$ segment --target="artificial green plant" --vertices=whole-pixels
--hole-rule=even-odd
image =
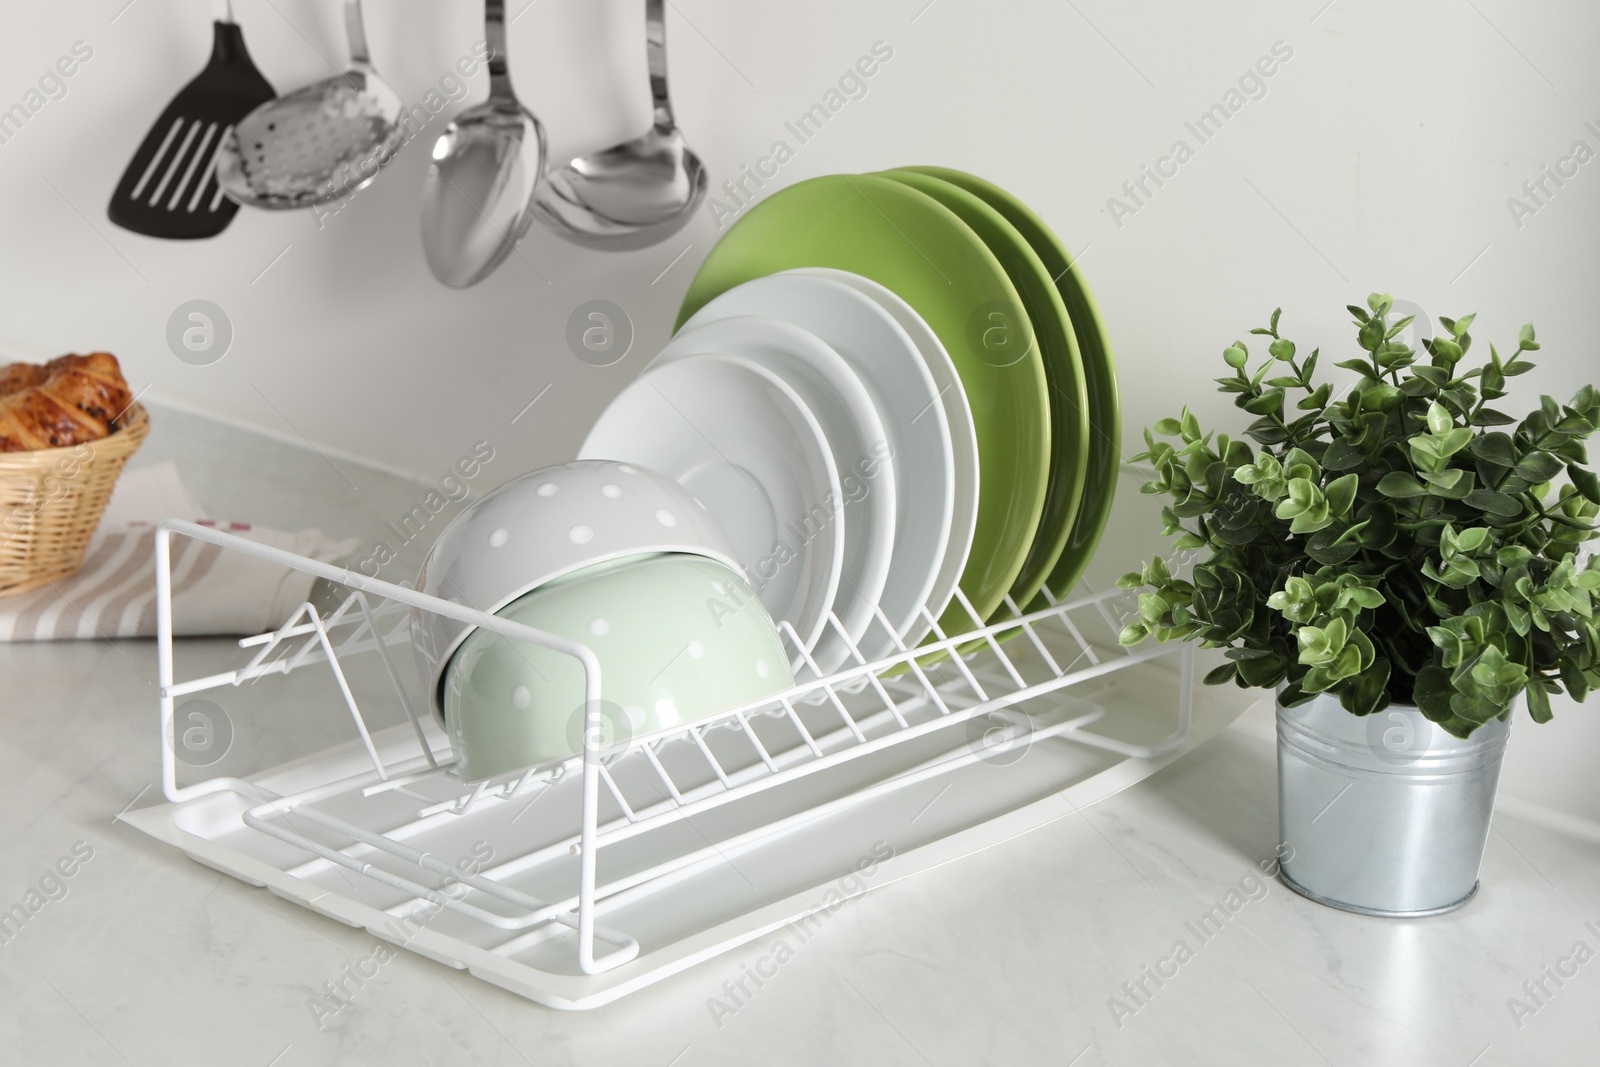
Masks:
[[[1319,353],[1298,358],[1295,344],[1279,334],[1280,310],[1252,334],[1267,337],[1267,356],[1252,373],[1246,343],[1237,341],[1222,353],[1231,374],[1216,381],[1254,420],[1243,431],[1255,443],[1203,431],[1189,409],[1146,430],[1143,455],[1156,472],[1143,491],[1173,498],[1162,510],[1165,532],[1197,560],[1186,578],[1159,557],[1120,583],[1140,590],[1138,619],[1122,629],[1121,642],[1184,639],[1227,651],[1206,682],[1282,688],[1279,700],[1292,707],[1326,691],[1354,714],[1371,714],[1393,703],[1413,705],[1456,737],[1466,737],[1482,723],[1506,716],[1524,691],[1534,720],[1549,720],[1551,695],[1565,691],[1580,700],[1600,683],[1600,558],[1584,561],[1579,546],[1599,535],[1600,482],[1588,468],[1584,442],[1600,422],[1600,391],[1586,385],[1563,407],[1547,396],[1520,421],[1488,405],[1504,397],[1507,380],[1534,368],[1526,356],[1539,348],[1532,325],[1522,327],[1515,352],[1468,367],[1473,316],[1440,320],[1447,332],[1414,350],[1400,338],[1412,318],[1389,322],[1392,298],[1373,293],[1366,308],[1350,305],[1363,355],[1336,364],[1360,376],[1341,400],[1316,375]]]

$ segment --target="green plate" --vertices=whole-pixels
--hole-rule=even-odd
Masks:
[[[1038,256],[1016,228],[993,207],[970,192],[917,166],[882,173],[933,197],[960,217],[996,255],[1017,289],[1030,320],[1048,381],[1052,447],[1044,508],[1035,537],[1009,595],[1019,607],[1034,600],[1063,552],[1080,506],[1085,477],[1090,429],[1087,387],[1078,345],[1062,297]]]
[[[968,396],[979,446],[980,494],[975,537],[959,586],[982,619],[994,612],[1016,580],[1033,541],[1045,500],[1051,442],[1046,377],[1021,300],[1000,262],[957,216],[928,196],[884,177],[834,175],[808,180],[776,192],[752,208],[714,245],[688,289],[678,319],[678,327],[716,295],[753,278],[795,268],[829,267],[858,273],[895,291],[921,315],[948,350]],[[940,620],[947,634],[966,632],[973,625],[958,602]],[[987,332],[996,313],[1017,326],[1006,338]]]
[[[976,195],[996,209],[1025,238],[1055,281],[1077,337],[1087,383],[1091,426],[1083,500],[1063,553],[1044,584],[1058,600],[1069,596],[1090,562],[1110,512],[1117,484],[1120,459],[1120,407],[1117,378],[1109,340],[1091,294],[1070,254],[1044,222],[1009,193],[982,179],[960,171],[935,167],[914,168],[941,178]],[[1042,596],[1026,608],[1030,611],[1043,609],[1047,603]]]

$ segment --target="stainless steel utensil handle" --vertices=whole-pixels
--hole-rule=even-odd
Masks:
[[[667,130],[675,126],[668,93],[663,0],[646,0],[645,8],[646,16],[647,57],[655,125],[658,129]]]
[[[352,65],[359,66],[370,66],[370,54],[365,33],[360,0],[346,0],[344,12],[345,23]]]
[[[487,65],[490,78],[490,99],[513,100],[514,96],[508,71],[504,0],[485,0],[485,41],[490,51]]]

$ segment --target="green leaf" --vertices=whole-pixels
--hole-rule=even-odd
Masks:
[[[1500,411],[1490,408],[1483,408],[1472,418],[1473,425],[1482,426],[1512,425],[1516,420]]]
[[[1569,464],[1567,468],[1568,475],[1575,489],[1585,498],[1591,502],[1600,504],[1600,480],[1594,473],[1576,465]]]
[[[1355,676],[1340,694],[1341,705],[1349,712],[1362,716],[1373,714],[1388,704],[1387,685],[1390,674],[1390,666],[1387,660],[1378,660],[1370,668]]]
[[[1549,722],[1553,716],[1550,704],[1549,695],[1542,680],[1538,678],[1532,678],[1526,689],[1528,709],[1531,717],[1536,723],[1542,723]]]
[[[1438,402],[1432,402],[1429,407],[1424,418],[1429,431],[1435,435],[1444,434],[1453,427],[1453,420],[1449,412],[1444,409]]]
[[[1314,533],[1327,527],[1332,521],[1327,512],[1327,508],[1325,504],[1314,509],[1310,509],[1292,518],[1290,529],[1291,534],[1300,535]]]
[[[1283,679],[1285,672],[1285,664],[1282,658],[1276,654],[1264,657],[1238,661],[1239,678],[1247,686],[1257,688],[1266,688],[1274,686]]]
[[[1366,456],[1360,446],[1351,441],[1340,439],[1332,442],[1324,452],[1321,463],[1324,469],[1331,471],[1347,470],[1360,464]]]
[[[1438,483],[1430,485],[1429,495],[1450,500],[1461,500],[1475,488],[1476,476],[1471,472],[1458,469],[1452,469],[1447,471],[1421,476],[1427,479],[1439,479]]]
[[[1348,527],[1333,541],[1332,545],[1341,545],[1347,542],[1351,542],[1358,545],[1366,543],[1366,539],[1360,535],[1373,523],[1369,517],[1360,521]]]
[[[1359,479],[1356,474],[1351,473],[1330,482],[1324,490],[1330,514],[1337,518],[1347,514],[1354,501]]]
[[[1348,540],[1344,537],[1349,531],[1339,531],[1329,527],[1312,534],[1305,546],[1306,555],[1319,564],[1330,566],[1338,566],[1358,555],[1362,546],[1354,540]]]
[[[1385,335],[1386,339],[1395,337],[1414,321],[1415,316],[1405,316],[1390,324],[1388,329]]]
[[[1278,338],[1269,345],[1269,352],[1274,359],[1285,361],[1292,359],[1295,352],[1295,345],[1287,339]]]
[[[1319,411],[1325,407],[1331,395],[1331,384],[1324,383],[1298,402],[1296,406],[1298,410],[1312,410]]]
[[[1496,645],[1486,645],[1477,661],[1470,670],[1470,678],[1481,686],[1496,688],[1513,688],[1527,682],[1526,669],[1520,664],[1508,659]]]
[[[1413,682],[1412,701],[1427,718],[1436,723],[1442,723],[1454,716],[1449,702],[1455,691],[1450,681],[1449,672],[1437,665],[1429,664],[1418,671]]]
[[[1502,432],[1496,431],[1482,434],[1472,444],[1472,452],[1478,458],[1491,463],[1508,468],[1514,466],[1518,459],[1518,454],[1510,436]]]
[[[1165,436],[1176,436],[1180,434],[1181,428],[1179,420],[1170,417],[1160,419],[1154,423],[1152,428],[1155,433]]]
[[[1387,383],[1378,383],[1362,390],[1360,395],[1363,409],[1374,411],[1389,411],[1400,404],[1405,398],[1398,388]]]
[[[1241,346],[1231,346],[1224,350],[1223,357],[1226,363],[1231,367],[1238,369],[1244,367],[1248,358],[1247,351]]]
[[[1419,472],[1419,477],[1433,489],[1448,492],[1456,488],[1468,473],[1460,468],[1453,468],[1435,472]]]
[[[1530,452],[1513,466],[1513,474],[1533,484],[1545,483],[1556,476],[1563,468],[1562,463],[1547,452]]]
[[[1550,449],[1551,453],[1567,463],[1582,466],[1588,462],[1586,449],[1582,441],[1576,437],[1569,437],[1552,445]]]
[[[1472,441],[1472,431],[1465,427],[1457,427],[1436,435],[1438,452],[1442,457],[1447,457],[1460,451]]]
[[[1278,387],[1251,399],[1243,405],[1244,410],[1252,414],[1264,416],[1274,415],[1281,411],[1284,399],[1284,390]]]
[[[1583,701],[1587,695],[1590,688],[1588,680],[1575,660],[1568,658],[1563,658],[1560,665],[1561,676],[1569,694],[1575,701]]]
[[[1405,472],[1393,471],[1383,477],[1376,486],[1378,492],[1388,498],[1405,499],[1426,495],[1427,490],[1417,478]]]
[[[1474,489],[1463,498],[1463,502],[1470,506],[1488,514],[1503,517],[1511,517],[1521,515],[1523,511],[1522,505],[1515,499],[1505,494],[1485,488]]]
[[[1273,418],[1265,416],[1252,422],[1246,429],[1246,434],[1259,443],[1265,445],[1281,444],[1288,439],[1288,434]]]
[[[1237,665],[1232,662],[1226,662],[1204,675],[1204,683],[1208,685],[1216,685],[1235,680],[1237,676]]]

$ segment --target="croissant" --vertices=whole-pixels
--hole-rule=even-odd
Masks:
[[[82,355],[63,355],[44,364],[14,363],[0,368],[0,452],[28,451],[74,445],[101,439],[118,429],[118,421],[132,403],[132,396],[115,357],[103,351]]]

